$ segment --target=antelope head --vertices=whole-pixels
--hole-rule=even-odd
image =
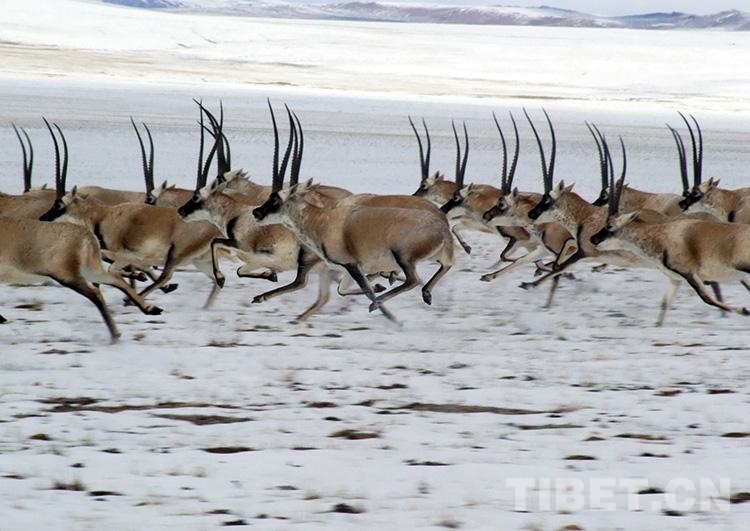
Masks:
[[[312,180],[299,184],[299,174],[304,144],[304,140],[300,122],[297,116],[286,107],[290,126],[290,136],[284,156],[279,167],[279,138],[277,125],[273,109],[268,101],[274,132],[274,144],[272,192],[266,201],[261,205],[253,210],[254,217],[262,224],[287,223],[287,212],[291,210],[293,205],[302,202],[307,202],[315,206],[320,206],[315,197],[314,188]],[[284,188],[283,183],[287,165],[290,161],[291,154],[291,168],[289,186]]]

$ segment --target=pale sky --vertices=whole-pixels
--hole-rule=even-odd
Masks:
[[[750,1],[745,0],[599,0],[453,0],[381,0],[385,2],[390,1],[396,3],[417,3],[459,5],[499,5],[533,7],[543,5],[579,11],[590,14],[613,16],[620,15],[678,11],[695,14],[710,14],[729,9],[736,9],[750,12]],[[291,2],[308,3],[330,3],[335,0],[286,0]]]

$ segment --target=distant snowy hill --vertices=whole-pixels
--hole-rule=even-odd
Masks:
[[[609,27],[651,29],[718,29],[740,31],[750,31],[750,13],[734,10],[701,16],[678,12],[658,13],[616,17],[605,17],[545,6],[526,8],[502,6],[456,6],[436,4],[407,4],[361,1],[334,3],[304,2],[269,2],[249,0],[101,0],[105,2],[141,8],[181,10],[186,11],[256,17],[403,22],[417,22],[461,24],[559,26],[572,27]]]

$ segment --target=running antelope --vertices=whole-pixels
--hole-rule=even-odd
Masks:
[[[213,288],[205,305],[209,307],[219,289],[213,278],[209,249],[210,242],[221,233],[211,224],[194,225],[184,221],[174,208],[153,206],[143,203],[143,193],[139,203],[123,203],[111,206],[79,193],[76,187],[66,194],[67,166],[67,147],[66,156],[56,181],[56,198],[51,208],[40,217],[41,221],[67,221],[85,226],[95,235],[100,244],[103,259],[112,262],[109,270],[116,274],[126,274],[133,267],[145,272],[156,266],[164,268],[153,283],[139,293],[144,298],[157,289],[170,291],[176,288],[176,284],[168,284],[177,267],[186,263],[191,263],[213,280]],[[53,134],[53,139],[57,150],[57,141]],[[59,131],[64,143],[65,138]]]
[[[390,298],[415,287],[420,283],[416,270],[416,263],[427,260],[437,261],[441,266],[422,289],[423,300],[429,305],[432,300],[431,289],[453,265],[453,244],[449,226],[444,216],[426,210],[392,207],[374,207],[362,205],[353,200],[333,198],[311,180],[303,183],[295,182],[299,172],[292,171],[290,186],[283,188],[283,175],[274,170],[273,192],[264,204],[253,210],[254,217],[264,224],[283,223],[298,235],[301,241],[328,264],[348,273],[372,302],[370,310],[378,309],[389,319],[395,321],[395,317],[382,304]],[[403,283],[376,297],[365,275],[401,270],[407,278]],[[275,156],[274,168],[279,167]],[[296,161],[301,164],[301,155]]]
[[[95,237],[83,227],[66,223],[51,224],[31,219],[15,219],[0,216],[0,233],[3,242],[0,246],[0,280],[6,283],[29,284],[51,279],[89,299],[98,309],[108,329],[113,343],[119,338],[120,334],[97,285],[106,284],[121,290],[144,314],[157,315],[163,311],[159,308],[146,303],[122,278],[103,269],[101,261],[101,250]],[[61,169],[59,145],[55,139],[55,148],[57,181],[61,180],[61,173],[67,167],[67,147],[60,128],[53,124],[63,140],[64,161]],[[51,127],[45,120],[51,134],[55,138]],[[0,315],[0,322],[5,322],[5,318]]]
[[[729,312],[750,315],[746,307],[732,307],[710,294],[706,286],[729,280],[741,280],[746,286],[750,276],[750,226],[738,224],[682,218],[668,218],[654,219],[644,215],[647,211],[618,214],[617,192],[604,227],[590,238],[591,243],[604,250],[624,250],[635,254],[661,271],[669,280],[670,286],[662,301],[657,326],[661,325],[682,280],[686,281],[705,303]],[[622,178],[617,182],[617,187],[622,188]]]

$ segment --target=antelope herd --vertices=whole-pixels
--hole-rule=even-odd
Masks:
[[[339,295],[366,295],[371,308],[398,322],[383,303],[422,284],[416,268],[422,261],[437,266],[421,290],[423,302],[431,305],[433,289],[452,268],[456,247],[470,254],[467,231],[491,232],[506,242],[499,256],[500,269],[479,277],[488,282],[526,264],[536,264],[538,278],[520,286],[528,289],[550,280],[549,307],[557,284],[577,261],[659,269],[669,281],[657,322],[660,326],[683,279],[704,302],[725,311],[749,315],[747,308],[724,303],[718,283],[738,279],[750,291],[750,188],[723,190],[716,179],[702,180],[703,138],[697,119],[680,114],[691,139],[693,186],[688,179],[688,152],[677,128],[667,126],[677,146],[682,194],[658,194],[634,189],[625,184],[627,157],[624,141],[620,137],[621,170],[615,179],[616,157],[598,126],[586,123],[597,148],[602,184],[600,196],[591,203],[554,178],[557,145],[553,123],[545,110],[551,145],[547,153],[533,119],[523,110],[540,152],[543,192],[522,192],[513,186],[520,146],[516,117],[509,113],[514,139],[511,158],[501,123],[493,113],[503,152],[499,187],[463,182],[469,151],[469,133],[463,123],[463,146],[453,123],[457,153],[454,181],[437,172],[430,174],[431,139],[423,119],[424,139],[409,116],[418,146],[422,181],[412,195],[354,194],[344,189],[300,180],[305,138],[299,117],[285,105],[290,135],[281,154],[277,120],[269,100],[274,139],[272,186],[254,183],[242,169],[232,169],[230,144],[225,133],[223,106],[218,118],[198,101],[200,138],[195,189],[191,190],[153,184],[154,145],[150,129],[143,124],[149,147],[148,154],[140,128],[130,119],[139,143],[146,187],[144,192],[106,189],[95,185],[67,188],[68,145],[60,126],[43,121],[53,140],[56,165],[55,189],[32,188],[33,148],[28,132],[12,124],[22,150],[24,192],[19,195],[0,194],[0,281],[23,285],[51,279],[89,299],[99,309],[114,342],[120,335],[98,285],[113,285],[145,314],[159,314],[163,310],[144,301],[157,288],[168,294],[179,286],[170,282],[178,268],[192,265],[207,276],[213,287],[204,307],[210,307],[226,280],[220,264],[228,258],[241,262],[237,275],[276,283],[278,272],[297,271],[293,282],[253,297],[254,304],[304,288],[313,272],[319,281],[318,298],[296,321],[305,321],[329,301],[331,284],[336,282]],[[208,174],[215,158],[217,177],[208,184]],[[137,292],[135,281],[149,283]]]

